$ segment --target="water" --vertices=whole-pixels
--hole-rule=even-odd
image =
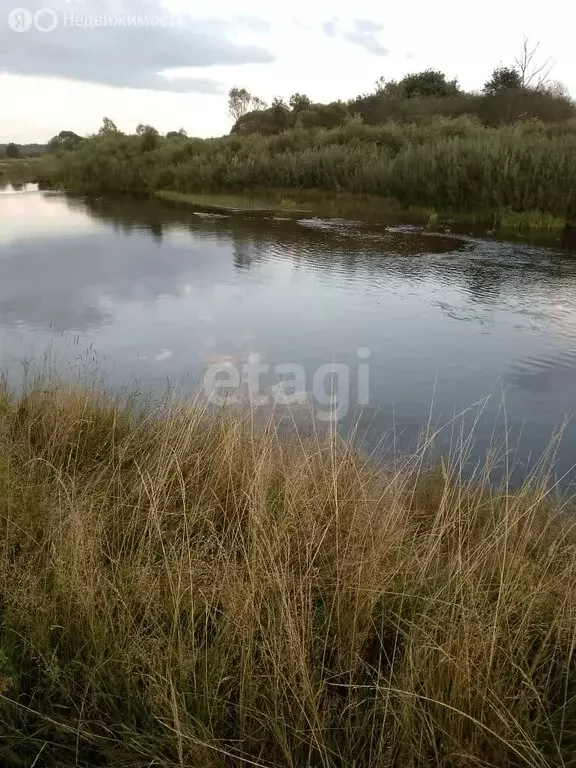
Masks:
[[[443,452],[461,427],[475,423],[472,458],[480,458],[507,429],[520,475],[549,443],[553,431],[575,410],[576,396],[576,260],[556,250],[458,235],[426,233],[412,227],[395,227],[346,219],[306,218],[286,220],[201,216],[188,209],[148,201],[75,199],[29,187],[0,189],[0,338],[2,365],[14,376],[21,375],[23,361],[42,360],[46,353],[65,375],[97,373],[113,388],[131,381],[161,391],[169,384],[184,390],[195,389],[210,366],[223,363],[240,369],[247,361],[269,366],[291,363],[303,366],[307,394],[314,407],[313,376],[321,364],[347,364],[350,377],[349,409],[341,412],[341,429],[358,420],[358,438],[366,450],[383,450],[393,432],[398,447],[412,448],[424,424],[451,424],[437,437],[437,449]],[[560,447],[557,472],[568,472],[576,458],[576,427],[569,422]],[[370,376],[369,403],[359,410],[358,371],[367,362]],[[278,379],[273,372],[261,378],[264,397],[269,395]]]

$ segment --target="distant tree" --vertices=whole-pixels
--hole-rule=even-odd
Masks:
[[[555,65],[555,61],[550,57],[541,62],[536,59],[540,45],[540,41],[532,47],[528,39],[525,35],[522,45],[520,53],[514,60],[515,66],[520,78],[522,88],[532,88],[536,90],[543,90],[548,82],[552,71]]]
[[[304,128],[319,127],[331,129],[344,124],[350,119],[351,115],[347,104],[343,102],[334,102],[327,104],[315,104],[309,109],[298,114],[298,121]]]
[[[20,152],[18,145],[10,141],[6,148],[6,157],[13,158],[19,158]]]
[[[251,111],[265,109],[267,104],[264,101],[250,93],[247,89],[234,87],[229,91],[229,116],[236,122],[247,113]]]
[[[386,83],[382,77],[376,84],[377,88],[376,93],[377,96],[383,96],[395,98],[405,98],[407,97],[404,85],[404,80],[400,81],[394,80],[387,81]]]
[[[423,97],[444,97],[457,95],[460,91],[457,80],[448,81],[444,73],[430,69],[422,72],[406,75],[397,85],[401,90],[402,95],[406,98]],[[392,86],[396,85],[392,80]]]
[[[299,93],[294,93],[291,97],[289,101],[289,105],[291,109],[295,112],[300,112],[309,109],[313,105],[309,97],[303,94]]]
[[[269,108],[262,110],[252,110],[239,118],[232,128],[232,134],[241,134],[245,135],[257,133],[263,135],[275,135],[295,125],[296,117],[282,98],[276,97]],[[308,114],[305,110],[298,115],[298,117]]]
[[[271,126],[274,133],[279,133],[290,127],[293,119],[288,106],[281,97],[275,97],[269,110],[267,110],[270,115],[271,121]]]
[[[524,37],[519,55],[515,57],[513,66],[500,66],[494,70],[490,79],[484,86],[484,93],[488,95],[496,95],[512,89],[529,89],[537,91],[552,93],[548,86],[550,82],[550,75],[556,63],[549,57],[542,62],[538,62],[537,55],[540,46],[539,42],[532,46],[527,37]],[[566,91],[558,92],[554,94],[562,98],[567,96]]]
[[[81,136],[72,131],[65,130],[50,139],[47,145],[48,152],[55,152],[60,150],[69,151],[73,150],[79,147],[84,140]]]
[[[236,121],[242,117],[245,114],[250,111],[252,96],[245,88],[239,89],[241,88],[233,87],[229,93],[229,115]]]
[[[136,134],[142,138],[142,142],[141,146],[143,151],[150,151],[154,149],[158,146],[159,132],[153,126],[145,124],[139,124],[136,129]]]
[[[288,110],[288,107],[284,101],[281,97],[274,97],[272,102],[271,109],[280,110]]]
[[[518,89],[522,88],[522,79],[518,70],[513,67],[507,67],[501,66],[494,70],[490,79],[485,84],[483,90],[485,94],[493,96],[513,89]]]
[[[552,80],[547,82],[541,90],[556,98],[561,99],[570,100],[570,95],[568,89],[561,81],[556,80]]]
[[[98,134],[102,136],[118,134],[120,133],[115,123],[108,117],[104,117],[101,128],[99,130]]]
[[[440,71],[430,70],[405,75],[400,81],[394,80],[386,81],[383,76],[377,79],[375,83],[375,95],[401,99],[408,99],[420,97],[431,98],[454,96],[461,94],[457,80],[447,80],[446,75]]]
[[[167,139],[182,137],[187,137],[187,133],[184,128],[182,128],[178,130],[180,131],[171,131],[167,132],[166,137]]]
[[[136,134],[141,136],[146,135],[153,135],[158,136],[159,132],[153,126],[145,124],[139,124],[136,129]]]

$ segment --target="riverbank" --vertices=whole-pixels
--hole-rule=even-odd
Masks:
[[[32,183],[37,181],[37,175],[39,167],[39,162],[37,158],[5,159],[0,160],[0,184],[17,184]]]
[[[188,206],[196,210],[225,215],[236,215],[261,217],[293,215],[298,216],[312,212],[311,208],[306,209],[298,208],[294,200],[289,197],[285,197],[279,192],[272,196],[268,194],[264,199],[246,195],[194,194],[178,192],[167,190],[158,190],[153,194],[157,199],[167,202]],[[296,189],[291,192],[297,193]]]
[[[537,211],[565,220],[576,216],[576,202],[571,188],[576,170],[576,128],[573,120],[555,124],[527,121],[499,127],[488,127],[471,118],[461,117],[454,119],[435,118],[426,124],[387,124],[372,126],[352,121],[336,129],[295,128],[274,136],[236,135],[204,140],[179,136],[170,138],[126,135],[115,133],[87,138],[78,149],[44,158],[41,177],[46,184],[88,192],[154,193],[160,189],[178,193],[232,193],[284,189],[311,190],[365,194],[396,200],[403,207],[419,206],[465,214],[487,211],[512,214],[524,214]]]
[[[104,393],[43,384],[20,396],[4,391],[0,399],[0,601],[2,609],[0,660],[1,759],[5,764],[80,765],[326,766],[441,765],[549,766],[571,762],[575,747],[576,529],[562,504],[547,493],[545,478],[527,482],[520,492],[490,489],[481,473],[472,486],[459,478],[457,463],[426,473],[420,456],[405,459],[392,470],[377,469],[346,447],[315,439],[305,442],[254,427],[252,419],[207,412],[197,404],[166,404],[137,411],[132,400],[114,399]]]
[[[232,216],[269,218],[274,217],[299,219],[308,217],[350,219],[378,225],[415,225],[434,232],[474,235],[484,237],[494,235],[504,239],[520,239],[553,247],[563,243],[567,222],[563,218],[538,211],[528,211],[521,213],[509,211],[477,211],[472,214],[460,213],[420,206],[402,207],[397,200],[369,195],[345,193],[320,193],[310,190],[285,189],[281,190],[262,190],[259,195],[253,191],[235,195],[211,194],[193,194],[162,190],[156,191],[153,196],[161,201],[173,204],[185,209],[228,217]]]

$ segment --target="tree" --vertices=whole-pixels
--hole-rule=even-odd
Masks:
[[[568,89],[561,81],[555,80],[551,80],[546,83],[542,90],[543,90],[550,95],[558,99],[570,100],[570,95]]]
[[[424,97],[442,97],[458,95],[459,91],[457,80],[448,81],[444,73],[430,69],[422,72],[406,75],[398,84],[405,98]]]
[[[272,104],[268,112],[270,116],[271,126],[274,133],[279,133],[285,130],[291,126],[291,115],[290,110],[282,98],[278,97],[274,97]]]
[[[394,80],[386,81],[383,76],[377,79],[375,85],[375,95],[401,99],[440,97],[454,96],[461,93],[457,80],[447,80],[446,75],[439,71],[429,69],[424,71],[405,75],[400,81]]]
[[[272,102],[271,109],[284,111],[288,110],[288,107],[284,101],[281,97],[274,97]]]
[[[150,151],[154,149],[158,146],[159,132],[153,126],[145,124],[139,124],[136,129],[136,134],[142,138],[142,142],[141,146],[143,151]]]
[[[104,117],[102,125],[99,130],[98,134],[102,136],[118,134],[120,133],[115,123],[108,117]]]
[[[136,134],[141,136],[146,135],[153,135],[158,136],[159,132],[152,126],[145,124],[139,124],[136,129]]]
[[[385,92],[386,85],[386,81],[384,76],[380,76],[375,82],[375,90],[376,94],[381,94]]]
[[[291,97],[289,101],[289,105],[291,109],[295,112],[299,112],[310,109],[312,103],[309,97],[303,94],[299,93],[294,93]]]
[[[67,151],[71,151],[80,146],[84,139],[73,131],[63,130],[57,135],[51,138],[47,145],[48,152],[54,152],[62,150]]]
[[[6,157],[13,158],[19,158],[20,152],[18,145],[11,141],[6,148]]]
[[[249,111],[265,109],[267,104],[258,97],[252,95],[247,89],[234,87],[229,91],[229,116],[236,122]]]
[[[552,85],[549,78],[555,64],[554,60],[549,57],[540,64],[537,60],[537,54],[540,46],[539,42],[531,46],[528,38],[524,37],[520,53],[515,57],[513,66],[500,66],[493,71],[491,78],[484,86],[484,93],[488,95],[495,95],[511,89],[529,89],[544,92],[552,92],[548,86]]]
[[[501,66],[494,70],[490,79],[485,84],[483,90],[485,94],[493,96],[509,90],[522,88],[522,78],[517,68]]]
[[[229,115],[236,121],[249,112],[252,100],[252,95],[244,88],[240,89],[235,87],[230,90],[229,95]]]
[[[301,125],[306,128],[317,127],[321,127],[329,129],[345,124],[350,118],[351,114],[346,104],[342,102],[334,102],[327,104],[315,104],[308,110],[304,111],[298,115],[298,119]]]
[[[540,45],[540,41],[531,47],[529,40],[525,35],[520,53],[514,60],[515,67],[520,77],[521,87],[526,88],[531,88],[535,90],[541,90],[545,88],[555,64],[553,59],[549,57],[541,63],[537,62],[536,58]]]
[[[166,133],[166,138],[170,139],[172,138],[187,137],[188,135],[185,129],[183,128],[182,128],[178,130],[180,131],[170,131]]]

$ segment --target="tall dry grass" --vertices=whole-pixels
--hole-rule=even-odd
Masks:
[[[462,480],[456,466],[425,474],[414,459],[392,472],[378,469],[340,443],[275,436],[274,427],[184,404],[142,410],[96,391],[37,387],[19,396],[4,392],[0,399],[0,755],[4,765],[115,766],[363,766],[570,766],[576,759],[576,668],[576,533],[572,515],[535,480],[516,493]]]

